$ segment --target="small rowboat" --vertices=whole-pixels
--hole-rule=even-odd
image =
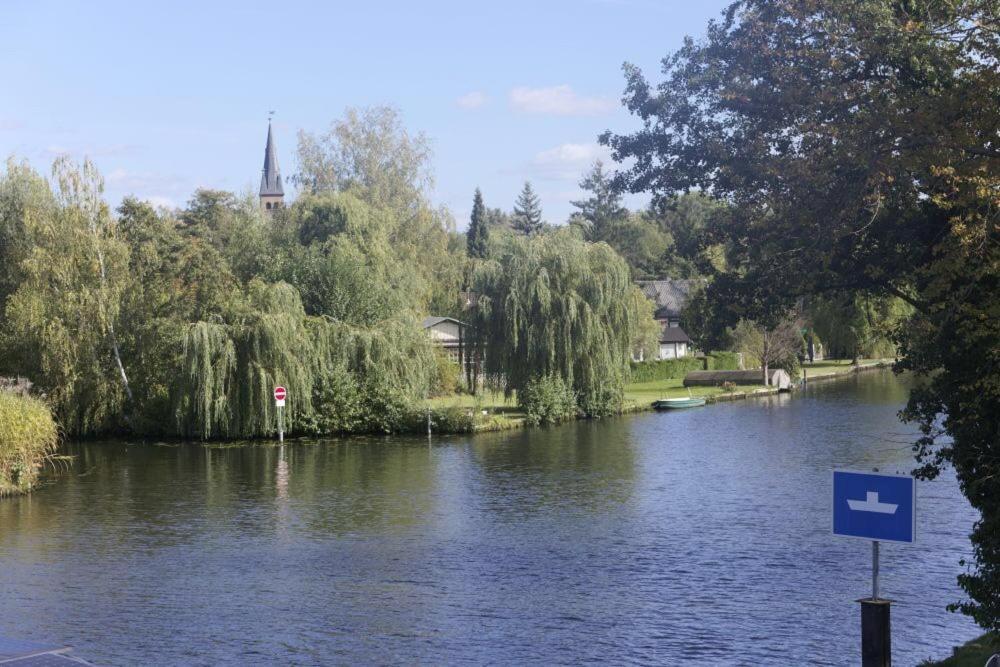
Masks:
[[[704,406],[707,400],[703,397],[690,397],[688,398],[670,398],[657,400],[653,404],[654,409],[677,409]]]

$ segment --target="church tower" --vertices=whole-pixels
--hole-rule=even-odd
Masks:
[[[267,211],[283,206],[284,195],[281,176],[278,165],[272,133],[271,122],[269,118],[268,129],[263,170],[259,194],[260,206]]]

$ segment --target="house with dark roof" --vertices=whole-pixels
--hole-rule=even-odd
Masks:
[[[654,317],[661,327],[658,356],[659,360],[683,357],[693,353],[692,341],[681,325],[682,312],[698,282],[694,280],[680,279],[637,281],[637,285],[654,304]]]

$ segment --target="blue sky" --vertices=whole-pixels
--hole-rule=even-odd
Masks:
[[[621,107],[622,62],[634,62],[657,80],[662,57],[680,46],[685,35],[701,36],[708,20],[719,15],[727,1],[682,2],[673,0],[551,0],[491,2],[211,2],[89,2],[10,0],[4,3],[4,37],[0,44],[5,76],[0,93],[0,155],[25,158],[46,173],[55,154],[89,155],[105,175],[107,196],[114,205],[129,193],[166,205],[182,205],[198,186],[253,192],[259,183],[268,111],[274,109],[280,167],[286,177],[294,172],[297,130],[322,131],[349,106],[392,105],[399,109],[409,130],[425,132],[434,147],[435,202],[450,207],[460,229],[465,228],[474,187],[482,187],[487,204],[509,209],[525,180],[531,180],[540,194],[546,219],[561,224],[570,212],[580,174],[602,152],[595,139],[603,129],[627,130],[636,123]]]

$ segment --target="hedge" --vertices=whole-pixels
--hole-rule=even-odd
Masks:
[[[739,370],[739,356],[737,352],[721,351],[714,351],[705,356],[705,362],[703,370]]]
[[[649,382],[668,379],[682,379],[688,372],[707,370],[740,370],[738,352],[716,351],[704,356],[695,357],[691,356],[679,358],[638,362],[631,362],[631,382],[636,383]]]
[[[659,380],[683,378],[689,371],[704,370],[704,362],[702,357],[680,357],[682,358],[637,362],[631,362],[631,380],[635,383],[650,382]]]

